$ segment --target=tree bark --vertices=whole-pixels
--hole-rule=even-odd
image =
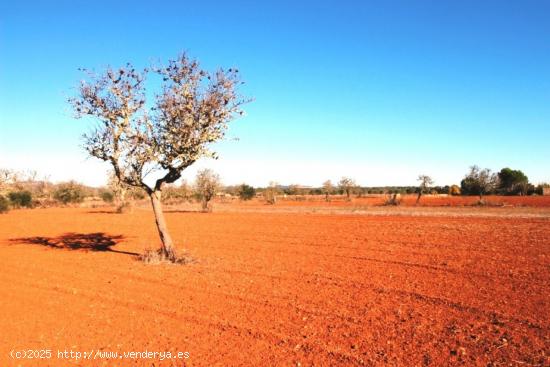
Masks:
[[[209,211],[208,210],[208,200],[205,198],[203,198],[201,202],[202,211],[205,212]]]
[[[152,191],[150,194],[151,201],[153,208],[156,223],[162,245],[161,250],[163,255],[169,260],[174,261],[176,258],[175,252],[172,239],[168,231],[167,225],[163,214],[161,200],[161,191]]]

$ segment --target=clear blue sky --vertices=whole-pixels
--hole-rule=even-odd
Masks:
[[[414,184],[418,173],[430,174],[439,185],[458,183],[472,163],[495,170],[508,166],[523,170],[534,183],[550,180],[550,1],[355,1],[175,1],[171,2],[149,1],[3,1],[0,6],[0,166],[22,169],[33,168],[57,181],[72,178],[91,184],[102,184],[106,167],[82,153],[80,137],[89,124],[72,118],[66,101],[82,76],[76,69],[82,67],[100,69],[129,62],[140,65],[173,57],[185,49],[207,68],[238,66],[247,83],[243,92],[256,100],[246,108],[247,116],[234,122],[228,135],[239,138],[218,145],[221,158],[218,162],[198,162],[196,167],[214,167],[228,184],[245,181],[260,186],[272,181],[318,185],[326,179],[336,180],[343,175],[354,177],[361,185]],[[185,175],[192,178],[195,167]]]

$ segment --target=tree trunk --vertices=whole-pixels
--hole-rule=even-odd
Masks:
[[[153,208],[156,223],[159,234],[162,244],[161,250],[163,255],[168,259],[172,261],[176,260],[175,252],[172,239],[168,231],[162,209],[161,198],[161,191],[153,191],[150,195],[151,201]]]
[[[420,200],[422,194],[423,193],[419,192],[417,197],[416,204],[418,204]]]

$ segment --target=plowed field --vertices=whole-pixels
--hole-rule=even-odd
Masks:
[[[98,209],[38,209],[13,211],[0,217],[0,366],[341,366],[550,365],[550,222],[549,218],[430,216],[339,215],[304,213],[231,212],[198,213],[174,211],[167,213],[167,221],[180,251],[195,259],[189,265],[149,265],[138,261],[134,255],[159,244],[151,211],[140,209],[121,215]],[[189,352],[187,359],[100,357],[96,352]],[[30,350],[53,350],[51,359],[11,358],[10,353]],[[57,351],[92,352],[92,359],[60,358]]]

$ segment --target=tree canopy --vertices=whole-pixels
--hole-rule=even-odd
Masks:
[[[520,170],[514,170],[507,167],[502,169],[498,174],[498,187],[501,191],[503,193],[511,195],[516,194],[526,194],[528,186],[528,177]]]
[[[470,171],[461,182],[461,190],[462,194],[471,195],[479,195],[481,200],[484,195],[492,191],[496,187],[497,181],[497,175],[491,172],[489,168],[481,169],[476,165],[470,167]]]
[[[85,134],[85,147],[89,154],[112,164],[116,175],[126,184],[144,188],[148,193],[160,190],[163,183],[171,183],[179,179],[183,170],[202,157],[216,157],[216,153],[210,149],[210,144],[223,138],[227,128],[227,123],[242,113],[241,106],[248,101],[237,94],[237,87],[240,83],[237,69],[220,69],[213,73],[201,69],[198,62],[183,54],[165,66],[148,68],[139,71],[130,64],[115,70],[108,68],[102,75],[87,71],[90,80],[81,82],[78,96],[69,100],[73,107],[77,118],[90,115],[100,122],[90,133]],[[152,104],[146,101],[145,79],[150,72],[161,77],[161,87]],[[164,173],[151,188],[145,182],[145,178],[156,170]]]

